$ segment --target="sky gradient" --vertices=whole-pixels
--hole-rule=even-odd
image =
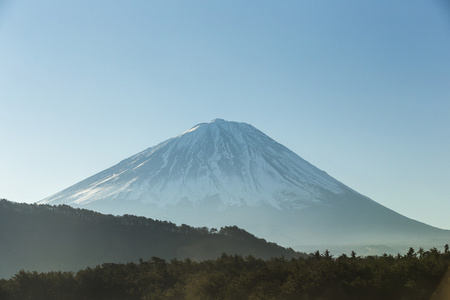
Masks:
[[[249,123],[351,188],[408,217],[442,228],[450,229],[450,7],[446,1],[333,1],[86,1],[16,1],[0,1],[0,197],[19,202],[35,202],[55,193],[132,155],[187,130],[198,123],[211,121],[216,118]]]

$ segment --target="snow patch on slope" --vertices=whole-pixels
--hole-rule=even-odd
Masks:
[[[220,198],[223,207],[244,205],[253,206],[267,204],[277,209],[290,208],[299,209],[322,201],[324,192],[338,194],[344,192],[345,186],[252,126],[244,123],[228,122],[217,118],[209,123],[201,123],[176,137],[141,152],[123,161],[116,165],[40,202],[49,203],[83,204],[103,200],[139,201],[143,203],[151,203],[163,207],[176,204],[183,200],[187,200],[195,205],[199,205],[206,199],[216,196]]]

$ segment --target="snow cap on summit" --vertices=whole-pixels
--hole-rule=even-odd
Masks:
[[[208,123],[200,123],[184,133],[139,153],[102,172],[95,175],[59,193],[45,199],[40,203],[89,203],[107,199],[121,199],[121,201],[137,201],[145,203],[153,203],[159,206],[175,205],[183,199],[193,203],[199,203],[214,196],[219,199],[223,207],[231,205],[259,205],[264,203],[279,209],[286,207],[305,207],[322,200],[325,193],[341,193],[345,188],[342,184],[307,162],[288,149],[249,124],[222,120],[218,118]]]

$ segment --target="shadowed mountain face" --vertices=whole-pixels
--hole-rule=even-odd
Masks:
[[[198,226],[217,227],[231,225],[236,225],[269,240],[298,249],[321,245],[357,245],[380,244],[389,245],[440,244],[450,238],[450,232],[431,227],[400,215],[359,194],[309,163],[249,124],[216,120],[209,123],[198,124],[186,132],[126,159],[118,164],[39,202],[43,204],[64,204],[92,209],[102,212],[118,214],[134,214]]]
[[[211,230],[204,228],[194,228],[186,225],[178,226],[172,223],[128,215],[118,217],[102,214],[87,210],[75,209],[65,205],[58,206],[21,204],[0,199],[0,278],[12,276],[22,269],[28,270],[45,271],[70,270],[75,271],[88,266],[92,267],[103,263],[136,261],[140,258],[147,260],[154,256],[169,260],[174,258],[181,259],[189,258],[194,260],[215,259],[226,253],[231,255],[238,254],[245,256],[251,255],[261,258],[282,257],[291,258],[305,255],[258,238],[247,232],[234,226]]]

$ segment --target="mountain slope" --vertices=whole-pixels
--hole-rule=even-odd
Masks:
[[[101,200],[112,200],[117,199],[155,204],[159,206],[175,205],[184,199],[195,204],[208,197],[218,195],[223,206],[238,205],[254,205],[267,204],[276,208],[286,207],[299,208],[323,200],[323,189],[337,193],[342,192],[346,187],[316,168],[285,147],[270,138],[250,125],[244,123],[228,122],[218,119],[208,124],[204,123],[195,126],[186,132],[124,160],[118,164],[40,202],[41,203],[68,203],[82,205]]]
[[[299,247],[309,245],[388,243],[438,243],[450,237],[449,231],[443,231],[404,217],[359,194],[309,163],[249,124],[216,120],[209,123],[201,123],[180,135],[141,152],[97,174],[38,203],[67,204],[115,214],[131,213],[198,226],[218,227],[228,225],[237,225],[258,235],[286,246]]]
[[[299,257],[301,254],[258,238],[237,227],[224,227],[217,231],[204,228],[194,228],[186,225],[178,226],[172,223],[128,215],[120,217],[99,214],[92,211],[71,208],[67,205],[57,206],[21,204],[0,199],[0,278],[11,276],[22,269],[41,271],[71,270],[75,271],[85,267],[110,262],[123,262],[136,261],[140,258],[146,260],[154,256],[166,259],[176,258],[181,259],[190,258],[195,260],[214,259],[225,253],[230,254],[251,255],[262,258],[279,257]]]

